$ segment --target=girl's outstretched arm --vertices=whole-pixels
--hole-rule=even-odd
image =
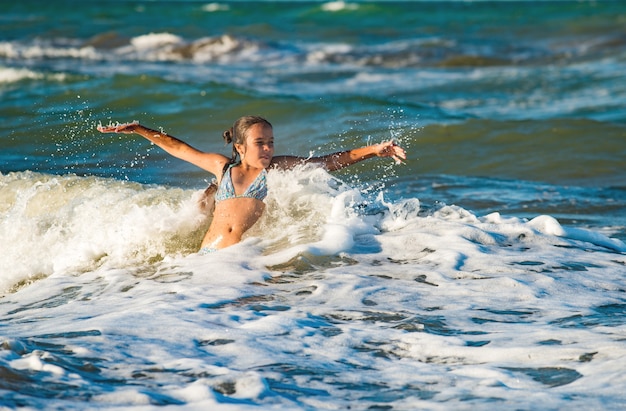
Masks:
[[[203,152],[180,140],[164,132],[151,129],[142,125],[136,122],[105,126],[99,125],[96,129],[103,133],[115,133],[136,134],[140,135],[170,154],[174,156],[197,166],[216,175],[220,175],[225,163],[228,162],[228,158],[220,154]]]
[[[335,171],[367,159],[375,157],[388,157],[393,158],[396,163],[402,163],[406,158],[406,153],[404,149],[396,144],[394,141],[390,140],[381,143],[359,148],[348,150],[317,157],[306,158],[294,156],[278,156],[274,157],[272,164],[279,168],[288,169],[300,164],[308,164],[306,163],[319,164],[329,171]]]

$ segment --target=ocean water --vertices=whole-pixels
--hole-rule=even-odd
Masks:
[[[322,410],[577,409],[620,410],[626,408],[626,7],[625,1],[378,1],[356,2],[59,1],[0,2],[0,403],[0,409],[102,410]],[[197,202],[211,175],[170,157],[138,136],[101,134],[94,129],[100,123],[135,121],[163,129],[202,149],[228,154],[220,135],[239,115],[260,114],[273,122],[277,154],[316,155],[393,138],[409,152],[405,165],[376,158],[333,174],[310,167],[270,174],[266,213],[238,245],[204,257],[195,253],[211,218],[202,213]]]

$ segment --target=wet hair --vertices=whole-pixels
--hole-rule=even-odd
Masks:
[[[236,120],[232,127],[223,132],[223,137],[226,144],[233,144],[232,155],[228,165],[236,163],[239,154],[235,148],[235,144],[245,144],[248,132],[251,127],[256,124],[263,124],[267,126],[272,127],[271,123],[267,120],[259,116],[243,116]]]

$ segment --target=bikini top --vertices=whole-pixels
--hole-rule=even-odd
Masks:
[[[228,199],[235,198],[254,198],[263,201],[267,194],[267,182],[266,178],[267,172],[264,168],[261,172],[245,191],[242,195],[236,195],[232,181],[231,170],[236,164],[231,164],[224,174],[215,195],[215,201],[218,202]]]

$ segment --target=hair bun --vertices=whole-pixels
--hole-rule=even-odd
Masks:
[[[223,133],[223,139],[225,140],[226,144],[230,144],[233,140],[233,129],[232,128],[225,130]]]

